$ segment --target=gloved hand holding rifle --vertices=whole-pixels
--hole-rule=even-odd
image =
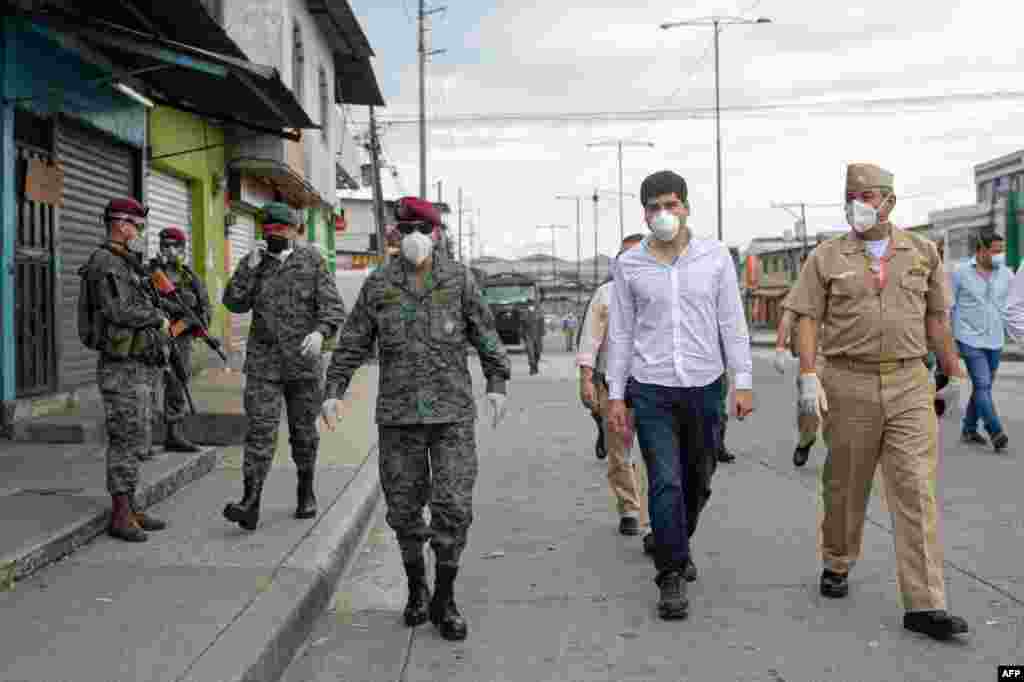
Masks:
[[[211,337],[206,326],[193,309],[183,298],[182,294],[163,270],[155,269],[150,276],[153,285],[163,300],[169,302],[174,306],[171,313],[177,319],[171,329],[172,337],[178,337],[184,334],[190,334],[203,340],[212,350],[216,352],[225,364],[229,361],[221,347],[219,340]]]

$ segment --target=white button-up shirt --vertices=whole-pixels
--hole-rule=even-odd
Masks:
[[[725,360],[735,375],[735,386],[739,389],[752,389],[752,364],[749,335],[734,262],[726,246],[717,240],[692,237],[687,250],[670,265],[660,264],[648,249],[648,240],[619,256],[610,314],[607,376],[610,399],[624,399],[626,381],[631,375],[637,382],[670,387],[701,387],[712,383],[725,372]]]

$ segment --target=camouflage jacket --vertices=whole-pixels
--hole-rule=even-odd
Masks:
[[[185,304],[198,316],[205,326],[209,326],[212,319],[212,308],[206,288],[201,278],[187,265],[183,265],[178,268],[169,266],[159,259],[154,258],[149,263],[149,271],[162,270],[174,284]]]
[[[469,270],[435,249],[432,271],[422,292],[417,292],[412,267],[403,259],[397,258],[367,279],[340,336],[327,373],[326,397],[343,397],[354,372],[369,354],[376,339],[380,353],[380,382],[376,412],[376,423],[386,425],[449,423],[476,419],[476,409],[467,359],[469,344],[477,349],[489,392],[504,394],[510,373],[509,360],[497,334],[493,316]]]
[[[326,350],[344,321],[345,309],[334,280],[328,270],[326,261],[316,248],[297,244],[284,263],[265,253],[255,270],[250,268],[248,257],[243,259],[231,277],[223,295],[223,303],[231,313],[242,314],[252,311],[252,320],[248,339],[244,372],[276,381],[286,381],[312,379],[319,381],[322,376],[322,357],[302,356],[298,349],[305,337],[316,330],[323,334]]]
[[[131,254],[119,255],[104,247],[93,253],[84,272],[88,280],[94,308],[102,318],[105,342],[101,352],[105,357],[118,358],[138,355],[142,349],[141,331],[147,329],[158,329],[162,326],[165,316],[155,305],[147,290],[148,284],[126,259],[135,257]],[[141,261],[137,264],[141,270]]]

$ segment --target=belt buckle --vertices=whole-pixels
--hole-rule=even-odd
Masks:
[[[879,362],[879,373],[885,375],[896,371],[903,366],[902,360],[897,360],[893,361]]]

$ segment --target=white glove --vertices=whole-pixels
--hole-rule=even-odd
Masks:
[[[818,415],[820,408],[820,400],[819,395],[824,395],[820,389],[817,375],[813,373],[808,373],[799,375],[798,382],[799,393],[798,402],[798,415],[805,416]]]
[[[777,372],[784,375],[788,364],[788,351],[784,349],[776,349],[776,355],[774,361],[774,366]]]
[[[262,260],[263,254],[267,247],[266,241],[256,241],[248,256],[248,264],[250,269],[254,269],[257,268]]]
[[[492,428],[497,428],[498,424],[502,421],[506,413],[506,396],[498,393],[488,393],[486,397],[491,408],[492,416]]]
[[[338,408],[338,400],[334,398],[331,398],[324,401],[321,408],[321,416],[328,429],[333,431],[337,422]]]
[[[960,404],[961,388],[963,381],[961,377],[949,377],[947,385],[935,393],[935,400],[944,400],[946,404],[946,408],[943,416],[950,416],[955,418],[960,409]]]
[[[300,351],[302,355],[306,356],[310,355],[317,356],[321,355],[324,338],[322,333],[318,331],[314,331],[305,337],[300,347]]]

